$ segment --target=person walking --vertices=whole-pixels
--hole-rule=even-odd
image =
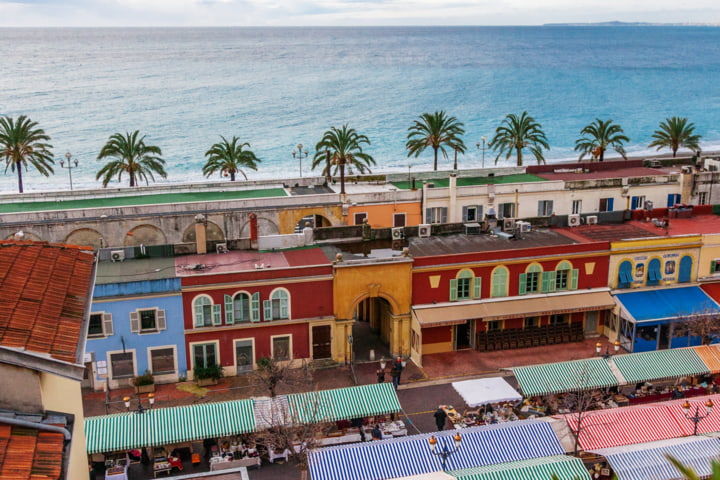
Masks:
[[[395,390],[398,390],[399,383],[400,379],[401,371],[402,370],[398,369],[396,365],[393,365],[393,367],[390,373]]]
[[[399,355],[394,362],[393,364],[393,368],[397,369],[399,373],[398,374],[398,383],[399,385],[401,375],[404,367],[402,359]]]
[[[440,407],[439,406],[434,415],[437,428],[438,432],[443,430],[446,423],[447,415],[445,411]]]
[[[380,383],[384,383],[385,379],[385,370],[383,369],[378,368],[376,372],[377,378],[377,382]]]

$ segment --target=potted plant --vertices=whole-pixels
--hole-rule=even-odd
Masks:
[[[194,370],[194,377],[199,387],[200,386],[215,385],[224,375],[222,366],[219,364],[215,364],[202,367],[197,365]]]
[[[141,375],[134,378],[133,382],[136,393],[148,393],[155,392],[155,387],[153,374],[149,370],[145,370],[144,374]]]

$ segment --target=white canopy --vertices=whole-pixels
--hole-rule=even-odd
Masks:
[[[514,389],[501,377],[491,377],[457,382],[451,384],[464,400],[469,407],[473,407],[486,404],[521,400],[522,396]]]

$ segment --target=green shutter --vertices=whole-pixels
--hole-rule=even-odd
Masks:
[[[260,296],[259,292],[252,293],[251,302],[251,319],[250,317],[251,322],[260,322]]]
[[[474,277],[472,281],[473,281],[473,299],[477,299],[481,298],[481,277]]]
[[[285,298],[280,300],[280,317],[284,319],[290,318],[289,317],[289,298]]]
[[[139,333],[140,331],[140,317],[138,312],[136,311],[132,311],[134,312],[130,312],[130,324],[131,322],[130,329],[131,333]]]
[[[710,273],[715,273],[717,270],[717,262],[718,261],[715,260],[711,261],[710,269]]]
[[[227,324],[234,324],[233,298],[228,295],[224,295],[225,320]]]
[[[194,306],[194,311],[195,317],[194,321],[195,327],[202,327],[204,324],[204,312],[203,305],[196,302]]]
[[[271,300],[264,300],[263,303],[264,315],[264,319],[265,321],[269,321],[273,319],[272,310],[272,304]]]
[[[222,323],[222,306],[219,304],[213,304],[212,307],[213,325],[221,325]]]
[[[555,292],[556,290],[556,286],[557,272],[555,271],[547,271],[549,272],[544,272],[544,276],[547,276],[547,288],[546,292]]]
[[[458,297],[458,280],[456,279],[451,279],[450,282],[450,288],[449,297],[450,301],[457,301]]]
[[[523,273],[519,275],[518,295],[524,295],[526,294],[527,282],[527,274]]]
[[[542,272],[541,275],[541,293],[546,293],[551,290],[549,290],[549,280],[550,278],[549,273],[551,272]]]
[[[577,290],[578,286],[578,283],[579,269],[574,269],[571,271],[570,288],[572,290]]]

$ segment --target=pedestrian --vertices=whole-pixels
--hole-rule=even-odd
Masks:
[[[353,427],[358,428],[362,443],[363,442],[367,441],[366,440],[363,424],[364,423],[362,418],[355,418],[351,420],[351,423]]]
[[[395,390],[398,390],[401,372],[400,368],[399,370],[394,364],[393,367],[390,373]]]
[[[439,406],[434,415],[437,428],[438,432],[443,430],[446,423],[447,415],[445,411],[440,407]]]
[[[385,370],[383,369],[378,368],[376,372],[377,378],[377,382],[380,383],[384,383],[385,379]]]
[[[380,425],[376,424],[373,429],[372,432],[372,439],[375,440],[381,440],[382,438],[382,433],[379,428],[379,426]]]

